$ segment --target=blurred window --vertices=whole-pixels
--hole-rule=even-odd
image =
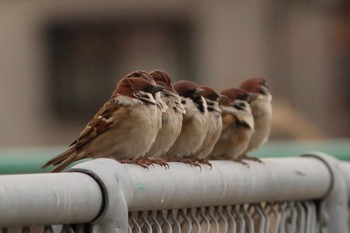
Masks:
[[[100,22],[93,22],[85,21],[77,22],[73,20],[51,24],[47,30],[49,49],[49,81],[50,105],[55,116],[60,120],[73,123],[89,120],[98,109],[109,97],[119,79],[129,72],[139,69],[149,71],[155,69],[162,69],[170,73],[174,79],[192,79],[195,73],[192,56],[193,52],[191,23],[189,21],[169,18],[155,21],[133,20],[115,20]]]

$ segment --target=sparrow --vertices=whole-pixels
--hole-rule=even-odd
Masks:
[[[240,89],[235,88],[231,88],[225,90],[220,93],[227,97],[220,100],[220,105],[222,112],[222,120],[223,124],[221,134],[210,156],[211,159],[226,159],[241,162],[244,164],[246,164],[239,159],[239,157],[246,149],[251,138],[254,133],[254,121],[251,110],[249,102],[257,97],[253,94],[248,93]]]
[[[156,112],[158,125],[157,127],[158,129],[158,133],[162,126],[162,122],[163,114],[167,111],[168,107],[161,97],[161,92],[156,92],[153,96],[156,101],[158,107]],[[155,157],[159,157],[160,156],[157,152],[157,155],[151,155],[152,154],[147,152],[143,161],[149,165],[157,164],[166,168],[170,167],[169,166],[164,160],[160,159],[156,159]],[[133,72],[126,75],[126,78],[138,77],[146,80],[150,82],[155,85],[157,85],[155,81],[149,73],[143,70],[138,70]],[[153,153],[157,149],[159,149],[159,147],[155,149],[151,147]],[[150,159],[150,156],[154,157]],[[133,163],[132,159],[130,162]]]
[[[208,115],[207,122],[208,129],[204,140],[199,150],[195,154],[196,158],[198,158],[200,163],[211,165],[206,159],[213,149],[221,134],[222,128],[222,118],[221,116],[222,112],[219,105],[218,101],[226,97],[214,91],[211,87],[203,85],[199,87],[204,90],[202,95],[205,99],[207,104]]]
[[[157,113],[158,117],[159,129],[162,127],[162,123],[161,116],[162,118],[162,113],[166,112],[166,111],[168,107],[161,97],[161,92],[157,92],[153,94],[154,98],[156,101],[158,108]],[[150,82],[154,85],[156,85],[156,83],[149,73],[143,70],[138,70],[131,73],[127,74],[125,78],[127,78],[138,77],[146,80]]]
[[[43,168],[51,165],[55,166],[52,172],[57,172],[61,171],[72,162],[85,158],[90,158],[111,157],[122,162],[125,160],[133,160],[135,164],[146,167],[143,163],[142,158],[150,148],[156,137],[158,131],[157,112],[157,103],[153,96],[164,88],[153,84],[148,81],[141,78],[130,77],[121,79],[111,97],[95,115],[82,131],[79,136],[69,147],[66,151],[53,158],[43,165]]]
[[[162,126],[158,133],[155,141],[152,145],[150,149],[146,154],[146,156],[158,158],[160,157],[164,157],[165,154],[170,148],[174,143],[177,138],[180,134],[182,125],[183,116],[186,112],[184,107],[181,102],[181,99],[174,89],[171,84],[171,79],[169,75],[165,72],[161,70],[155,70],[151,72],[150,71],[150,75],[156,83],[164,88],[160,93],[160,98],[164,101],[167,106],[167,110],[162,113]]]
[[[206,101],[201,95],[204,91],[198,85],[191,81],[186,80],[182,80],[174,83],[174,88],[181,98],[181,102],[185,108],[186,112],[183,118],[181,130],[180,134],[177,138],[175,142],[166,154],[166,157],[171,160],[176,161],[187,163],[197,166],[195,162],[196,158],[192,155],[201,147],[206,136],[208,127],[207,122],[207,118],[208,113]]]
[[[261,161],[257,158],[247,156],[247,153],[260,147],[267,142],[270,132],[271,128],[272,116],[272,107],[271,103],[272,99],[272,95],[269,93],[267,81],[261,77],[254,77],[256,78],[251,78],[245,81],[241,84],[240,88],[247,92],[256,94],[257,98],[250,102],[252,113],[254,120],[254,128],[255,132],[249,142],[248,146],[242,155],[246,159]]]

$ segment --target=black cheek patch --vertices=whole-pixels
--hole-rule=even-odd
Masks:
[[[197,96],[199,97],[193,97],[192,99],[193,101],[196,105],[200,112],[204,113],[205,111],[204,103],[203,102],[203,98],[202,100],[201,96]]]

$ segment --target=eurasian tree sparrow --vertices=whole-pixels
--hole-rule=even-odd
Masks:
[[[208,117],[207,122],[208,130],[205,138],[200,148],[195,154],[196,158],[198,158],[200,163],[202,163],[210,165],[210,163],[206,160],[208,156],[212,151],[221,134],[222,128],[222,119],[221,114],[222,112],[219,105],[218,101],[225,97],[221,95],[214,91],[211,87],[207,86],[200,86],[204,91],[202,95],[205,99],[207,104],[208,113]]]
[[[158,107],[157,111],[158,131],[161,130],[163,121],[163,114],[167,111],[168,107],[167,105],[161,97],[161,92],[158,92],[153,95]],[[152,155],[151,153],[156,151],[158,149],[160,150],[160,147],[156,148],[155,149],[153,145],[151,148],[152,152],[146,154],[145,158],[146,156],[145,162],[147,161],[148,165],[155,164],[157,164],[163,166],[167,168],[169,166],[164,160],[154,157],[160,157],[159,153],[156,153]],[[138,70],[126,75],[126,78],[133,77],[138,77],[146,80],[150,82],[155,85],[157,85],[155,81],[149,73],[143,70]],[[154,158],[149,158],[152,157]]]
[[[255,96],[248,93],[242,90],[235,88],[225,90],[220,93],[228,98],[221,99],[220,104],[222,112],[222,118],[223,124],[222,131],[220,137],[213,150],[210,156],[211,159],[225,159],[242,162],[238,158],[246,149],[251,138],[254,132],[254,122],[250,106],[248,102],[252,100]]]
[[[141,78],[130,78],[121,80],[118,84],[110,99],[102,107],[82,131],[77,139],[70,145],[69,149],[47,162],[43,167],[51,165],[56,166],[52,172],[57,172],[61,171],[72,162],[85,158],[112,157],[117,160],[131,160],[140,166],[147,167],[143,162],[142,157],[150,148],[156,137],[158,131],[157,112],[157,103],[154,98],[153,95],[163,89],[163,87],[151,83]]]
[[[150,149],[146,154],[146,156],[159,158],[163,156],[170,148],[174,143],[176,139],[180,134],[182,125],[183,116],[186,112],[184,107],[181,103],[181,97],[176,93],[171,84],[171,79],[169,75],[165,72],[160,70],[156,70],[151,72],[150,71],[150,75],[158,85],[162,86],[164,89],[160,92],[161,94],[160,98],[165,102],[168,107],[166,111],[162,113],[162,126],[158,133],[155,141],[152,145]]]
[[[246,159],[261,161],[258,158],[247,157],[247,153],[260,147],[267,141],[270,133],[271,128],[272,116],[272,107],[271,103],[272,97],[268,90],[268,84],[265,79],[260,77],[255,78],[251,78],[247,80],[242,83],[240,88],[250,93],[253,93],[257,95],[256,99],[250,102],[252,112],[254,119],[254,128],[255,132],[250,141],[247,148],[242,156]]]
[[[168,108],[166,104],[162,99],[161,96],[161,92],[158,92],[153,94],[155,100],[156,100],[158,108],[157,113],[158,114],[159,130],[162,126],[162,121],[161,119],[162,113],[166,112],[167,108]],[[150,82],[154,85],[156,85],[156,83],[153,79],[149,73],[143,70],[138,70],[128,74],[125,78],[136,77],[138,77],[146,80]]]
[[[197,159],[191,156],[199,149],[203,142],[206,136],[208,126],[207,125],[207,117],[208,113],[206,101],[201,95],[204,91],[198,85],[191,81],[186,80],[182,80],[174,83],[174,88],[181,98],[181,102],[185,108],[186,113],[183,117],[183,119],[181,131],[175,142],[166,154],[166,157],[172,160],[188,163],[192,164],[198,166],[194,161]]]

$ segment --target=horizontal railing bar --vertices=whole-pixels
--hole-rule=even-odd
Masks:
[[[252,203],[271,201],[282,201],[305,200],[322,198],[329,190],[331,185],[331,178],[330,173],[326,165],[320,160],[313,158],[294,158],[263,159],[263,163],[249,161],[249,168],[239,163],[228,161],[211,161],[212,165],[212,169],[205,165],[201,169],[184,164],[178,163],[171,163],[170,168],[166,170],[162,167],[157,166],[151,167],[147,170],[134,165],[126,165],[125,167],[131,180],[131,184],[127,185],[133,190],[129,191],[130,195],[126,197],[130,211],[182,208],[194,207]]]
[[[349,199],[350,197],[350,162],[340,162],[340,166],[344,175],[344,177],[347,187]]]
[[[263,159],[263,163],[249,161],[249,168],[239,163],[228,161],[211,161],[212,169],[203,164],[201,169],[180,163],[169,163],[169,169],[155,165],[148,170],[136,165],[122,165],[111,159],[98,159],[79,164],[73,168],[75,172],[55,174],[9,175],[0,176],[0,226],[41,225],[91,222],[101,210],[103,200],[100,185],[89,175],[79,173],[79,171],[88,173],[99,177],[99,174],[104,174],[100,182],[105,182],[107,178],[114,182],[103,183],[105,185],[117,183],[130,211],[173,209],[208,206],[230,205],[274,201],[297,201],[323,198],[328,192],[331,185],[331,176],[328,168],[321,160],[308,157],[299,157],[295,158]],[[115,193],[108,193],[107,196],[111,202]]]
[[[80,173],[62,173],[58,174],[40,174],[18,175],[4,175],[0,176],[0,227],[36,225],[60,224],[77,223],[85,223],[94,219],[98,214],[102,205],[102,194],[99,186],[95,180],[88,175]]]

